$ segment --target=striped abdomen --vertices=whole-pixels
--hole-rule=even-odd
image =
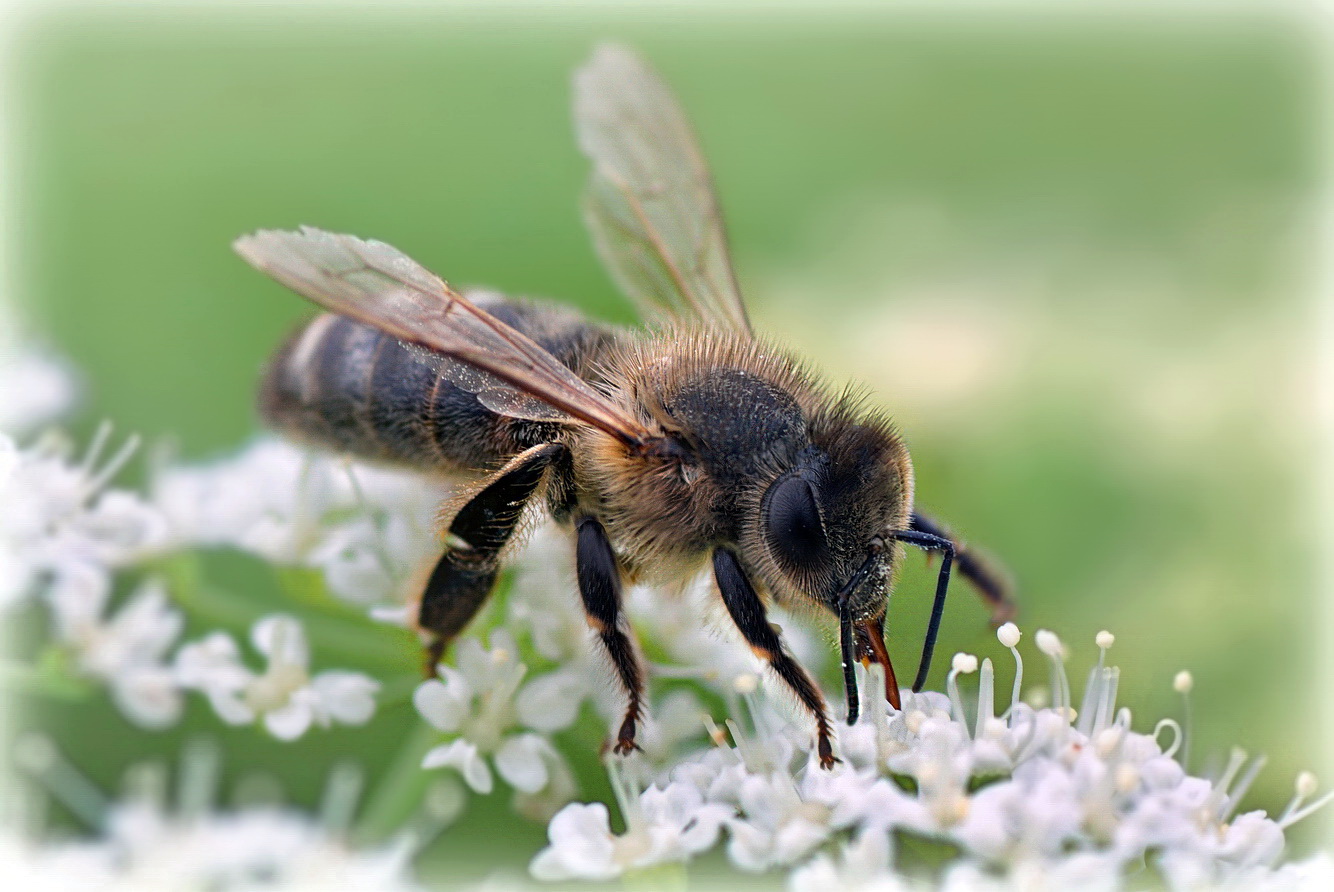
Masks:
[[[478,469],[492,466],[555,435],[555,424],[505,418],[483,407],[472,394],[458,387],[440,373],[442,358],[405,346],[374,328],[338,315],[321,314],[295,333],[273,358],[260,391],[260,409],[266,423],[289,436],[370,459],[404,463],[419,467]],[[614,339],[612,330],[589,323],[569,310],[487,295],[472,300],[502,321],[530,337],[580,375]]]

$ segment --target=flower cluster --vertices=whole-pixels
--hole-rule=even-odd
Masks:
[[[1241,800],[1264,762],[1237,753],[1220,776],[1211,780],[1190,775],[1176,758],[1184,733],[1172,719],[1160,721],[1151,735],[1132,731],[1130,711],[1115,704],[1119,671],[1101,659],[1090,675],[1079,710],[1072,707],[1060,639],[1043,630],[1038,645],[1052,662],[1053,705],[1038,709],[1018,700],[1022,662],[1009,706],[998,715],[994,696],[995,674],[990,659],[982,661],[977,695],[966,703],[959,678],[980,671],[975,656],[956,654],[945,693],[905,693],[902,711],[869,694],[882,689],[883,677],[874,665],[864,676],[868,709],[858,723],[840,734],[840,764],[831,771],[820,770],[810,736],[777,716],[771,705],[747,692],[750,731],[729,720],[730,739],[715,728],[714,745],[678,760],[643,790],[630,787],[618,765],[609,765],[627,831],[614,835],[605,806],[572,804],[555,816],[549,828],[550,844],[531,864],[538,879],[600,880],[688,859],[726,839],[726,852],[733,865],[748,872],[790,867],[793,890],[824,888],[906,888],[893,859],[898,840],[912,839],[959,853],[940,879],[949,887],[1061,888],[1078,883],[1113,889],[1130,873],[1151,869],[1172,888],[1289,888],[1298,881],[1324,885],[1334,879],[1334,864],[1324,859],[1275,870],[1284,846],[1284,829],[1329,799],[1307,805],[1315,780],[1304,774],[1293,803],[1278,820],[1259,812],[1237,813]],[[1020,632],[1008,623],[998,635],[1013,650]],[[1097,641],[1103,656],[1113,639],[1103,632]]]
[[[370,592],[378,602],[390,587],[381,580],[358,589],[358,574],[383,539],[422,549],[421,539],[366,530],[407,492],[422,492],[402,475],[371,476],[363,488],[352,471],[333,459],[313,460],[295,448],[263,441],[234,460],[200,468],[172,468],[159,472],[148,496],[110,485],[139,449],[135,436],[114,447],[111,426],[104,423],[82,453],[62,436],[49,431],[27,446],[0,430],[0,610],[11,611],[37,600],[49,615],[53,639],[35,672],[64,673],[105,686],[123,715],[149,730],[170,727],[180,718],[186,692],[200,691],[227,724],[261,722],[275,737],[298,738],[310,725],[361,724],[370,719],[379,682],[359,672],[326,672],[310,677],[304,630],[294,618],[275,615],[256,620],[250,636],[269,664],[263,673],[245,668],[233,638],[221,631],[182,645],[185,616],[165,582],[150,571],[155,561],[190,549],[292,541],[305,537],[311,545],[299,558],[324,571],[331,590]],[[50,398],[30,402],[15,427],[34,428],[41,420],[37,411],[60,409],[56,396],[73,392],[73,385],[57,386],[62,369],[35,357],[0,372],[36,378]],[[308,502],[295,478],[301,475],[321,492],[318,514],[306,516]],[[0,376],[0,390],[24,390],[23,383]],[[322,515],[341,511],[347,516],[336,523],[315,524]],[[409,515],[395,512],[393,523],[407,524]]]
[[[424,480],[421,475],[384,469],[307,451],[271,437],[257,441],[239,455],[205,465],[168,467],[155,476],[151,498],[164,517],[169,536],[178,547],[232,547],[279,565],[311,568],[321,572],[330,592],[356,606],[394,609],[410,596],[404,585],[439,546],[435,531],[435,515],[448,490],[442,483]]]
[[[99,831],[96,839],[40,843],[30,832],[0,831],[0,860],[14,889],[106,889],[221,892],[261,889],[381,889],[394,892],[423,889],[411,878],[411,857],[460,815],[464,803],[460,791],[443,784],[433,788],[418,814],[387,841],[373,845],[355,844],[353,823],[362,784],[362,772],[350,762],[335,768],[328,778],[319,814],[311,815],[276,801],[262,800],[224,810],[216,804],[221,763],[216,747],[198,740],[184,751],[173,804],[168,804],[165,793],[169,778],[153,763],[134,766],[126,775],[124,799],[111,800],[68,762],[50,740],[35,735],[19,741],[14,756],[31,787],[27,811],[41,813],[41,799],[52,796]]]

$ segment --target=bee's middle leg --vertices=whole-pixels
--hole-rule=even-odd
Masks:
[[[637,726],[642,714],[643,671],[631,637],[622,628],[621,576],[613,550],[601,523],[592,517],[584,517],[577,521],[577,540],[576,563],[579,588],[589,623],[597,633],[628,696],[628,705],[613,748],[617,754],[625,755],[637,748],[635,741]]]
[[[434,636],[425,654],[425,675],[431,676],[449,644],[477,613],[492,591],[500,568],[500,554],[511,538],[523,514],[526,505],[541,483],[547,470],[567,450],[562,444],[543,444],[529,449],[514,458],[492,477],[456,514],[449,527],[451,543],[434,568],[423,593],[418,618],[420,627]]]

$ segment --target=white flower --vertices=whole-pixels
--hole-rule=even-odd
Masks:
[[[168,518],[177,546],[224,545],[249,551],[276,563],[320,569],[332,593],[358,605],[398,604],[419,593],[408,591],[410,579],[441,551],[435,532],[435,514],[448,492],[443,485],[412,472],[381,469],[307,451],[275,438],[264,438],[234,457],[203,466],[170,468],[158,474],[153,483],[154,502]]]
[[[542,734],[563,728],[572,723],[583,691],[566,689],[559,674],[539,677],[520,690],[528,668],[518,660],[518,645],[506,630],[492,632],[489,651],[475,638],[467,638],[457,644],[454,667],[443,663],[437,667],[438,677],[424,682],[415,690],[413,700],[418,711],[433,727],[458,737],[429,751],[423,759],[423,768],[454,767],[477,793],[487,794],[493,789],[492,767],[521,796],[536,797],[557,785],[569,795],[573,794],[573,781],[565,762]]]
[[[531,874],[541,880],[607,880],[630,871],[674,861],[681,861],[712,847],[718,839],[720,827],[731,811],[723,806],[706,803],[694,785],[673,782],[662,788],[652,787],[640,794],[624,787],[613,768],[613,783],[627,823],[625,834],[611,834],[607,807],[601,803],[568,805],[553,817],[548,830],[550,845],[539,853],[530,866]]]
[[[414,822],[415,830],[398,831],[392,840],[375,848],[354,847],[347,832],[360,784],[355,775],[349,785],[346,769],[335,769],[322,796],[325,806],[319,817],[275,805],[259,805],[224,812],[213,807],[220,764],[215,750],[207,745],[188,747],[182,756],[173,809],[163,804],[163,787],[144,786],[125,799],[111,802],[43,737],[21,740],[20,759],[31,777],[77,813],[93,820],[94,839],[52,840],[37,844],[20,839],[10,829],[0,830],[0,847],[9,888],[41,890],[87,889],[237,892],[271,889],[315,890],[338,889],[416,890],[408,868],[414,852],[454,818],[458,811],[433,809],[430,802]]]
[[[223,633],[213,633],[200,641],[182,647],[176,657],[175,670],[179,684],[205,693],[221,719],[230,724],[248,724],[260,719],[270,733],[281,740],[293,740],[302,736],[312,724],[327,728],[333,724],[360,725],[368,721],[374,713],[378,682],[361,673],[335,670],[310,676],[308,647],[301,624],[291,617],[276,615],[261,619],[252,627],[251,640],[255,649],[268,659],[264,673],[254,673],[243,665],[235,641]]]
[[[1176,733],[1166,751],[1155,736],[1132,731],[1129,711],[1115,706],[1119,671],[1100,660],[1091,673],[1076,721],[1064,669],[1064,647],[1051,632],[1041,635],[1051,664],[1056,706],[1036,710],[1013,697],[1008,710],[996,715],[992,661],[958,658],[950,682],[950,695],[904,692],[903,710],[891,711],[876,693],[884,683],[877,666],[866,675],[866,707],[857,726],[840,729],[841,764],[823,771],[814,757],[812,737],[778,721],[747,684],[742,697],[755,733],[741,732],[742,717],[726,722],[736,747],[727,746],[723,729],[713,728],[715,747],[680,759],[659,780],[698,793],[703,804],[728,808],[728,857],[741,870],[765,870],[811,859],[791,876],[793,887],[901,889],[904,881],[889,868],[887,832],[905,833],[957,848],[961,854],[942,876],[947,889],[1117,888],[1125,872],[1151,861],[1175,888],[1267,886],[1283,848],[1283,828],[1334,798],[1334,793],[1307,804],[1317,785],[1309,775],[1298,778],[1295,797],[1278,821],[1258,812],[1231,816],[1262,764],[1237,751],[1215,781],[1190,776],[1172,756],[1181,747],[1180,730],[1168,719],[1158,724]],[[538,877],[587,878],[614,876],[639,864],[648,836],[609,834],[605,809],[571,806],[551,826],[551,844],[532,866]],[[839,863],[829,855],[827,843],[840,830],[856,839]],[[957,676],[980,670],[975,704],[965,703]],[[613,786],[633,831],[622,769],[611,763]],[[1105,657],[1107,635],[1097,641]],[[1004,637],[1017,642],[1017,628]]]
[[[21,435],[32,431],[64,412],[74,401],[76,389],[72,373],[67,366],[50,355],[23,348],[13,342],[14,322],[6,313],[0,311],[0,432]]]
[[[794,870],[789,878],[788,887],[791,892],[826,892],[831,889],[840,892],[905,892],[913,887],[902,877],[892,872],[890,865],[892,847],[888,833],[872,830],[862,832],[844,847],[840,857],[837,861],[829,854],[820,854],[801,867]]]
[[[824,803],[803,797],[789,775],[775,772],[767,776],[751,775],[743,781],[736,795],[737,803],[744,817],[730,819],[727,823],[730,836],[728,853],[733,863],[744,870],[759,871],[795,863],[825,841],[832,831],[833,810]]]
[[[103,464],[99,464],[110,433],[110,426],[103,426],[83,457],[75,462],[66,443],[52,436],[31,448],[21,449],[5,435],[0,434],[0,552],[0,608],[36,590],[38,581],[95,568],[111,569],[125,566],[159,551],[166,545],[166,522],[158,511],[131,493],[105,490],[106,485],[138,447],[133,437]]]
[[[154,580],[141,585],[114,614],[106,615],[112,584],[105,571],[87,564],[68,566],[49,591],[58,639],[70,650],[80,671],[109,685],[113,700],[128,719],[146,728],[160,729],[176,723],[182,708],[180,691],[165,657],[183,628],[183,618],[169,603],[164,586]]]

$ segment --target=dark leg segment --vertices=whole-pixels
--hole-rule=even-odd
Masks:
[[[638,722],[642,713],[643,673],[633,643],[622,627],[621,578],[614,553],[602,525],[595,518],[585,517],[578,520],[576,563],[579,588],[589,623],[596,632],[608,654],[628,697],[628,705],[613,748],[617,754],[625,755],[636,749],[635,739]]]
[[[893,533],[893,538],[926,550],[940,551],[943,556],[922,656],[917,675],[912,686],[914,692],[920,691],[928,675],[942,616],[955,554],[953,543],[948,539],[929,533],[909,530]]]
[[[968,548],[941,523],[919,512],[914,512],[911,521],[911,529],[948,540],[953,544],[956,569],[991,607],[993,625],[998,626],[1012,619],[1017,609],[1013,594],[1013,587],[998,568]]]
[[[475,615],[492,591],[499,569],[499,555],[510,539],[523,514],[525,506],[540,484],[549,465],[567,451],[561,444],[543,444],[521,453],[498,472],[456,514],[450,525],[451,542],[432,572],[422,597],[418,619],[420,627],[436,636],[427,649],[425,671],[429,677],[451,641]]]
[[[831,727],[826,712],[825,702],[819,689],[804,670],[786,651],[780,637],[768,621],[764,605],[748,579],[736,555],[728,549],[720,548],[713,555],[714,576],[726,607],[743,636],[758,656],[767,662],[796,695],[798,699],[815,717],[817,729],[817,750],[822,767],[831,768],[838,760],[833,756]]]

